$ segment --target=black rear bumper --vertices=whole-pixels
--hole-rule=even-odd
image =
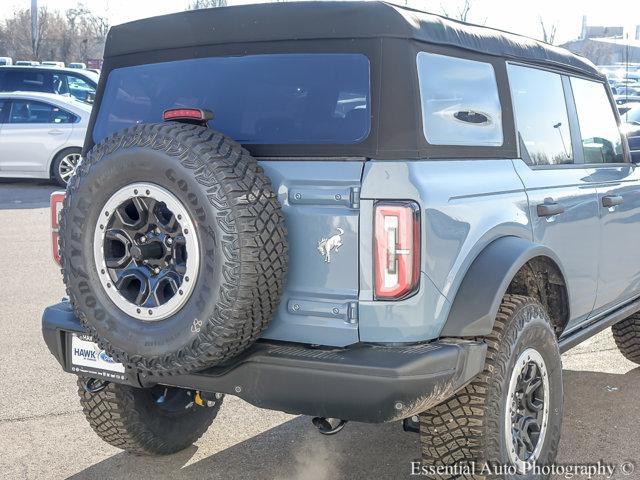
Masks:
[[[70,347],[68,339],[72,332],[83,333],[83,328],[66,301],[47,308],[43,316],[43,336],[51,352],[67,372],[100,378],[141,387],[159,384],[235,395],[258,407],[291,413],[377,423],[398,420],[416,414],[440,403],[469,382],[483,368],[486,351],[485,343],[472,341],[442,341],[416,345],[386,346],[359,344],[346,348],[318,348],[299,344],[260,341],[230,363],[191,374],[166,377],[153,377],[126,370],[124,375],[105,376],[70,365]]]

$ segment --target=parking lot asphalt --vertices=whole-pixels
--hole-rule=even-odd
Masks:
[[[162,458],[142,458],[129,455],[104,443],[92,432],[80,410],[74,377],[62,372],[44,344],[40,331],[40,318],[44,307],[59,300],[65,293],[59,270],[51,260],[48,197],[55,187],[43,182],[0,180],[0,365],[0,478],[77,479],[141,478],[230,479],[296,479],[315,480],[334,479],[409,478],[410,462],[419,456],[419,435],[402,432],[401,424],[374,425],[348,424],[341,434],[324,438],[311,426],[310,419],[257,409],[237,398],[227,397],[217,420],[195,446],[179,454]],[[640,455],[637,442],[640,435],[640,368],[624,359],[618,352],[608,330],[564,355],[565,413],[559,460],[562,464],[605,462],[615,464],[632,461],[640,468]],[[640,478],[640,473],[629,476],[617,471],[612,478]]]

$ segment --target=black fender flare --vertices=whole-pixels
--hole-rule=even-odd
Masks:
[[[503,297],[510,283],[520,269],[530,260],[536,257],[549,257],[560,269],[564,276],[561,265],[553,251],[544,246],[519,237],[510,236],[497,239],[484,248],[472,263],[458,289],[449,312],[447,320],[441,332],[440,337],[469,337],[486,336],[492,331],[496,315]]]

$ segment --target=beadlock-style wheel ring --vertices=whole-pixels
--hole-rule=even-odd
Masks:
[[[518,358],[512,371],[506,403],[505,418],[506,445],[511,463],[515,466],[520,474],[524,474],[539,459],[546,436],[549,416],[550,394],[549,377],[545,361],[540,353],[532,348],[527,348]]]
[[[191,216],[177,197],[163,187],[149,183],[134,183],[124,187],[113,194],[101,209],[94,231],[94,261],[101,284],[106,294],[121,311],[137,319],[147,321],[157,321],[167,318],[181,309],[190,297],[197,279],[200,254],[199,243]]]

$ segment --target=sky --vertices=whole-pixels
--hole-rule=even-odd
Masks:
[[[502,29],[541,39],[540,15],[548,25],[557,24],[556,44],[577,38],[580,32],[582,16],[587,15],[588,24],[595,25],[625,26],[631,38],[635,35],[635,25],[640,24],[640,6],[637,0],[471,0],[472,6],[470,17],[471,22],[484,24],[491,27]],[[189,0],[85,0],[81,2],[97,14],[108,17],[111,25],[156,15],[181,11],[189,4]],[[409,5],[424,10],[440,13],[443,7],[453,12],[462,4],[463,0],[406,0]],[[32,0],[1,0],[3,7],[0,12],[0,18],[10,15],[15,9],[29,8]],[[78,5],[78,0],[39,0],[39,4],[55,10],[64,10]],[[252,3],[262,3],[263,0],[227,0],[229,5],[238,5]],[[394,0],[394,3],[404,4],[405,0]]]

